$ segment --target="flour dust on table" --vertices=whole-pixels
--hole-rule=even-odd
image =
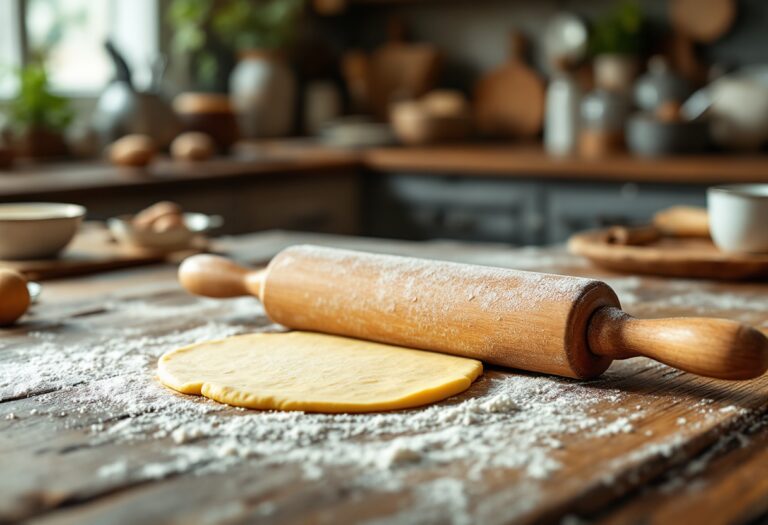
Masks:
[[[618,378],[635,376],[663,366],[644,360],[619,364],[598,381],[586,382],[490,369],[465,392],[428,407],[372,414],[327,414],[246,410],[222,405],[204,398],[180,395],[162,386],[155,376],[157,360],[163,353],[198,341],[213,340],[244,333],[281,331],[264,316],[257,302],[249,298],[221,301],[177,296],[166,300],[125,300],[105,305],[106,314],[69,318],[43,331],[6,336],[0,343],[0,400],[26,399],[0,405],[0,433],[33,431],[44,417],[64,435],[70,432],[79,449],[121,444],[121,456],[103,455],[102,463],[77,474],[108,482],[137,484],[183,473],[199,475],[227,475],[242,468],[257,469],[294,465],[308,481],[343,474],[346,488],[356,493],[396,493],[407,489],[418,475],[418,503],[393,511],[392,520],[407,523],[467,523],[488,520],[502,510],[505,520],[526,514],[543,497],[545,484],[563,468],[562,455],[586,439],[597,440],[632,434],[649,444],[641,453],[670,455],[694,426],[681,424],[672,436],[657,439],[646,430],[645,405],[654,401],[650,395],[629,410],[625,401],[633,395],[613,386]],[[492,472],[514,472],[520,482],[500,488],[494,497],[474,503]],[[702,403],[701,414],[716,419],[719,407]],[[621,472],[626,466],[615,464],[604,473]],[[150,448],[151,455],[133,451]],[[275,512],[274,507],[266,506],[260,511]],[[681,374],[669,369],[669,378]]]

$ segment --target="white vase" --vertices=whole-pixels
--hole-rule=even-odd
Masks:
[[[237,114],[241,132],[244,138],[258,138],[279,137],[288,135],[293,127],[296,83],[293,73],[278,53],[260,50],[253,50],[242,53],[239,61],[230,77],[230,93],[234,110]]]
[[[581,95],[581,90],[577,81],[565,72],[558,72],[550,82],[547,91],[545,109],[544,138],[544,148],[550,155],[563,156],[571,155],[576,151],[579,128]]]

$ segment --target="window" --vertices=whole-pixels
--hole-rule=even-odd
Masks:
[[[150,80],[152,61],[156,58],[159,48],[159,0],[0,0],[0,67],[17,66],[44,52],[52,89],[67,95],[96,95],[113,75],[113,69],[103,45],[107,39],[111,39],[133,70],[133,76],[137,86],[146,86]],[[3,75],[4,80],[0,84],[0,94],[7,96],[13,92],[13,86],[7,75]]]

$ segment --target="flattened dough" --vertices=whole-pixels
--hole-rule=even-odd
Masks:
[[[230,337],[223,340],[200,343],[168,352],[160,358],[158,375],[163,384],[182,393],[203,395],[216,401],[236,406],[259,409],[296,410],[312,412],[367,412],[409,408],[438,401],[466,390],[482,372],[482,362],[471,359],[334,336],[305,332],[261,333]]]

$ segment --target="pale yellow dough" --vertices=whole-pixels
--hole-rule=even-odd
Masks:
[[[159,379],[167,386],[182,393],[202,395],[214,400],[231,405],[259,409],[295,410],[313,412],[365,412],[404,409],[438,401],[466,390],[482,372],[482,364],[476,360],[358,340],[307,332],[264,333],[236,336],[222,340],[201,343],[168,352],[159,359]]]

